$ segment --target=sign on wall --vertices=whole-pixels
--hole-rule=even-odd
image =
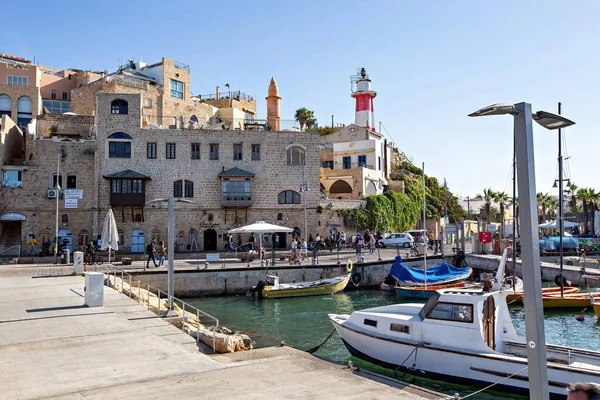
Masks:
[[[73,198],[82,199],[83,195],[83,190],[81,189],[65,189],[64,192],[64,197],[67,198]]]
[[[10,213],[5,213],[1,215],[0,220],[3,221],[24,221],[26,220],[26,216],[24,214],[20,213],[12,212],[8,212]]]
[[[76,209],[78,206],[78,199],[76,198],[65,198],[65,209]]]

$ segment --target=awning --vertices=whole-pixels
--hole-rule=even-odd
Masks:
[[[125,171],[121,171],[110,174],[103,175],[104,180],[105,179],[135,179],[152,180],[149,176],[142,174],[132,170],[123,170]]]
[[[235,167],[230,169],[222,171],[218,176],[221,177],[254,177],[255,175],[254,173],[244,170],[240,168]]]

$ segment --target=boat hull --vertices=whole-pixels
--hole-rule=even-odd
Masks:
[[[553,287],[549,288],[542,288],[542,295],[549,295],[560,294],[560,287]],[[506,296],[506,299],[509,303],[523,297],[523,291],[518,291],[517,293]],[[564,287],[563,294],[576,294],[580,292],[580,289],[576,287]]]
[[[543,308],[577,308],[582,309],[590,305],[591,301],[589,293],[578,293],[576,294],[568,294],[562,297],[559,295],[551,296],[553,295],[546,295],[542,296],[543,304]],[[524,298],[522,297],[520,302],[525,302]]]
[[[403,298],[412,299],[427,299],[433,295],[437,290],[451,288],[467,288],[476,286],[475,284],[469,283],[461,282],[459,283],[443,285],[428,286],[427,288],[423,287],[397,286],[394,289],[397,295]]]
[[[331,318],[334,326],[348,350],[354,356],[390,369],[395,369],[430,378],[482,387],[487,386],[511,375],[516,374],[505,380],[503,384],[496,385],[493,389],[527,395],[529,385],[526,367],[528,360],[524,357],[515,357],[497,353],[490,350],[490,353],[472,352],[450,348],[436,347],[428,343],[407,340],[401,341],[386,337],[380,337],[346,327]],[[597,381],[600,377],[600,371],[589,375],[564,366],[563,370],[548,363],[548,380],[549,390],[553,397],[560,398],[566,397],[565,387],[569,382],[582,381]]]
[[[265,286],[262,293],[263,298],[283,298],[296,297],[320,295],[331,295],[343,291],[349,282],[351,274],[347,274],[344,278],[337,282],[327,285],[297,288],[281,289],[276,289],[272,286]]]
[[[594,311],[595,311],[596,316],[600,319],[600,302],[594,302],[596,303],[592,303]]]

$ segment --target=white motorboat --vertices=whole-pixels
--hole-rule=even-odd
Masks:
[[[435,292],[425,304],[398,304],[356,311],[349,315],[328,315],[347,348],[352,355],[385,367],[405,371],[435,379],[478,386],[487,386],[507,378],[493,389],[528,394],[527,356],[526,341],[517,334],[509,314],[506,296],[515,293],[495,283],[491,290],[446,289]],[[548,386],[551,394],[558,397],[566,395],[565,386],[573,382],[600,382],[600,352],[552,345],[547,345]],[[502,272],[498,272],[496,282],[501,281]]]

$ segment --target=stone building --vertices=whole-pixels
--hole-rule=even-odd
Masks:
[[[320,160],[322,168],[321,173],[321,191],[328,194],[329,199],[358,200],[373,194],[381,194],[389,184],[388,180],[391,166],[391,159],[392,145],[385,140],[382,135],[370,129],[352,124],[339,129],[335,133],[321,137],[321,143]]]
[[[103,178],[98,185],[98,208],[101,216],[111,205],[115,214],[125,248],[133,252],[143,252],[143,244],[151,237],[161,240],[167,240],[167,204],[158,203],[148,204],[149,200],[173,197],[194,201],[192,204],[176,202],[175,219],[177,240],[182,249],[211,251],[223,248],[223,234],[229,229],[258,220],[284,225],[304,231],[304,200],[307,204],[307,217],[310,232],[317,230],[318,217],[315,210],[319,202],[318,180],[319,164],[318,135],[309,133],[265,131],[146,129],[141,122],[143,109],[142,95],[98,93],[97,98],[97,135],[96,170]],[[111,113],[114,102],[126,102],[127,111],[117,114]],[[300,184],[307,184],[312,191],[299,193]],[[290,241],[282,234],[281,245],[289,245]],[[102,223],[99,219],[99,225],[93,229],[96,233]]]

